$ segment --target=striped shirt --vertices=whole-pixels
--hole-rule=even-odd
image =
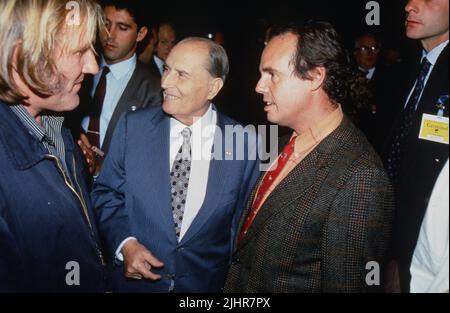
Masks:
[[[33,137],[37,138],[43,145],[46,151],[60,160],[64,170],[68,177],[70,177],[66,162],[65,153],[65,146],[62,134],[62,127],[64,120],[64,116],[41,115],[42,126],[38,123],[36,121],[23,105],[14,105],[9,107],[19,119]]]

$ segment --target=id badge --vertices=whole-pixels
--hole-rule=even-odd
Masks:
[[[449,145],[449,118],[440,116],[427,114],[423,114],[419,136],[420,139]]]

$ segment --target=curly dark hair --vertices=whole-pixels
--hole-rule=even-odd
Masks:
[[[101,0],[101,5],[102,3],[103,8],[110,6],[114,7],[118,10],[127,10],[130,15],[132,16],[138,27],[138,31],[142,27],[150,27],[150,22],[146,15],[146,11],[143,6],[146,1],[140,0]]]
[[[269,37],[270,38],[288,33],[291,33],[298,36],[298,40],[296,52],[293,60],[295,67],[295,74],[302,79],[311,80],[310,71],[318,67],[324,67],[326,70],[326,76],[323,87],[324,90],[332,102],[336,105],[339,103],[343,105],[356,100],[351,98],[359,98],[364,92],[365,87],[361,84],[361,80],[357,79],[357,70],[351,62],[347,51],[344,49],[341,38],[337,32],[330,23],[322,21],[309,21],[303,24],[291,23],[272,27]]]

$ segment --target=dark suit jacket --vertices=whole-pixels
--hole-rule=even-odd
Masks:
[[[168,292],[172,279],[175,283],[175,292],[220,292],[223,287],[231,257],[233,239],[239,218],[253,186],[259,174],[259,160],[250,160],[247,155],[242,159],[227,160],[231,147],[227,141],[233,138],[225,134],[225,125],[237,125],[236,122],[219,113],[213,149],[221,157],[211,160],[205,200],[199,212],[179,244],[176,237],[171,205],[169,157],[170,145],[170,118],[159,108],[149,108],[136,112],[132,112],[124,116],[119,123],[113,139],[110,152],[104,162],[102,172],[94,185],[92,196],[97,211],[100,229],[113,253],[124,239],[130,236],[135,237],[165,264],[164,268],[155,271],[162,276],[162,280],[154,282],[148,281],[142,282],[125,280],[122,263],[115,262],[111,274],[113,290],[120,292]],[[243,145],[251,151],[256,151],[256,133],[250,133],[248,139],[241,137]],[[239,153],[234,145],[234,154]]]
[[[402,290],[409,291],[410,274],[409,269],[422,222],[434,184],[446,161],[449,156],[449,149],[448,145],[418,139],[422,117],[424,113],[436,115],[437,111],[436,103],[440,95],[449,95],[449,49],[448,44],[438,59],[422,94],[409,136],[406,140],[401,166],[399,172],[399,179],[396,185],[396,192],[397,206],[394,230],[394,243],[392,251],[393,257],[399,261]],[[410,86],[405,92],[403,103],[405,103],[417,76],[411,78]],[[449,117],[448,101],[443,115]]]
[[[99,239],[93,210],[86,185],[82,178],[84,157],[79,148],[74,142],[69,130],[62,128],[62,135],[65,145],[65,153],[68,170],[72,183],[65,182],[65,175],[57,162],[48,156],[48,152],[36,138],[30,135],[28,130],[6,104],[0,101],[0,196],[0,293],[5,292],[103,292],[105,285],[105,272],[99,248]],[[72,268],[69,262],[78,262],[80,285],[68,285],[65,279],[77,277],[71,275]]]
[[[225,292],[359,292],[369,290],[366,281],[366,264],[371,261],[377,261],[382,270],[390,237],[391,224],[394,203],[393,192],[380,160],[364,135],[345,117],[340,126],[326,138],[275,188],[261,208],[243,240],[238,244],[228,276],[225,288]],[[252,203],[255,193],[255,189],[240,222],[240,229]]]
[[[377,152],[382,153],[383,145],[389,135],[395,121],[398,112],[402,104],[398,99],[400,98],[398,90],[399,86],[399,80],[403,80],[403,77],[401,76],[402,64],[398,64],[388,67],[380,63],[376,68],[375,72],[369,83],[369,85],[373,93],[373,103],[376,107],[376,114],[370,114],[360,127],[366,135],[370,143],[373,145]]]
[[[151,106],[159,106],[162,102],[162,95],[160,85],[160,78],[152,73],[145,64],[137,60],[136,67],[128,84],[119,100],[109,123],[101,149],[106,153],[108,152],[114,130],[119,119],[123,113]],[[81,122],[84,117],[87,116],[94,105],[90,94],[92,90],[92,85],[93,81],[92,78],[86,79],[80,92],[80,106],[72,113],[68,114],[68,125],[72,130],[74,136],[77,137],[81,130]]]
[[[149,70],[153,73],[154,76],[159,78],[160,79],[162,77],[158,67],[154,59],[152,56],[151,61],[148,65]]]

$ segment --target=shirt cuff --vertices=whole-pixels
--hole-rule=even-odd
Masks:
[[[134,237],[128,237],[124,240],[123,240],[117,249],[115,253],[115,255],[116,259],[122,262],[124,261],[124,258],[122,253],[121,252],[122,249],[126,242],[128,242],[130,240],[138,240]]]

